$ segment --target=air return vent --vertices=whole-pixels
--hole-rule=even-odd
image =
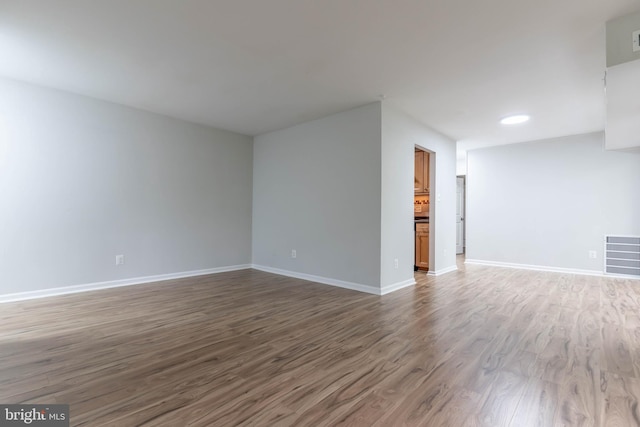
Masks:
[[[630,276],[640,278],[640,237],[636,236],[613,236],[609,235],[605,237],[605,273],[610,274]]]

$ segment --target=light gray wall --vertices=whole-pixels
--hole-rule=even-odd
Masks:
[[[457,164],[456,171],[457,176],[462,176],[466,175],[467,167],[466,151],[464,154],[458,156],[457,160]]]
[[[631,14],[606,22],[606,56],[607,68],[616,65],[635,60],[640,59],[640,52],[633,52],[632,45],[632,33],[640,29],[640,12]],[[634,81],[629,84],[636,84]]]
[[[414,149],[416,145],[435,153],[431,155],[430,270],[437,272],[456,267],[455,247],[456,235],[455,223],[456,203],[456,142],[438,133],[389,104],[384,102],[382,112],[382,171],[381,274],[382,287],[413,277],[414,251],[413,209]],[[393,262],[395,258],[399,258],[399,268],[395,270]]]
[[[608,22],[606,26],[607,38],[607,63],[606,88],[607,105],[605,133],[607,149],[638,149],[640,145],[640,120],[638,120],[638,112],[640,108],[640,86],[637,81],[640,70],[640,51],[633,52],[632,37],[632,32],[640,30],[640,12],[621,17]]]
[[[251,251],[252,166],[252,138],[213,129],[93,99],[6,80],[0,80],[0,268],[0,294],[37,290],[81,284],[250,263]],[[126,265],[116,267],[115,254],[124,254]]]
[[[597,271],[603,271],[603,235],[609,234],[640,235],[640,153],[607,151],[603,150],[603,133],[596,133],[535,142],[473,150],[468,152],[467,186],[467,259]],[[597,250],[597,259],[589,259],[589,250]]]
[[[374,103],[282,130],[257,136],[254,143],[253,210],[253,264],[379,288],[380,284],[380,194],[381,165],[380,130],[381,110],[380,103]],[[291,249],[297,249],[297,259],[291,259]]]
[[[606,149],[623,150],[640,149],[640,85],[637,81],[640,75],[640,59],[608,68],[607,73],[605,140]]]

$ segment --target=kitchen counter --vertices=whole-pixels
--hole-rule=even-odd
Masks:
[[[416,217],[414,219],[415,224],[416,223],[429,223],[429,218],[427,217],[422,218]]]

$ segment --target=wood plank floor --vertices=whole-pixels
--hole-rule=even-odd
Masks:
[[[0,305],[0,403],[70,403],[72,425],[100,426],[233,426],[339,426],[640,426],[640,281],[461,265],[461,270],[434,279],[418,272],[417,286],[379,297],[250,270]]]

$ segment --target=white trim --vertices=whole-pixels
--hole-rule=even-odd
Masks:
[[[458,270],[457,265],[454,265],[440,270],[427,272],[428,277],[429,276],[440,276]]]
[[[385,295],[398,290],[415,285],[416,283],[415,278],[411,278],[401,282],[399,282],[383,287],[380,294]]]
[[[529,270],[562,273],[584,275],[606,277],[603,272],[595,270],[588,270],[568,268],[545,266],[513,263],[490,261],[483,260],[467,259],[464,264],[489,266],[509,268]]]
[[[40,298],[91,291],[119,287],[183,278],[247,269],[252,267],[248,264],[243,265],[227,266],[208,269],[190,271],[157,275],[110,281],[54,288],[0,295],[0,303],[19,301]]]
[[[270,267],[259,265],[252,265],[251,268],[262,271],[275,274],[324,284],[343,288],[367,293],[377,295],[382,295],[382,289],[373,286],[344,281],[318,276],[286,270]]]
[[[640,280],[640,277],[637,275],[629,275],[614,273],[605,273],[604,272],[603,277],[611,278],[630,279],[636,280]]]

